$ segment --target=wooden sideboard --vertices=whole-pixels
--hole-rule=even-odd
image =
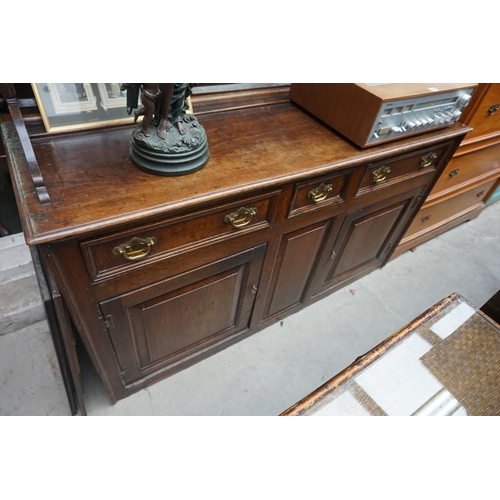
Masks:
[[[474,219],[481,213],[489,196],[499,184],[500,174],[500,95],[500,84],[494,83],[482,84],[477,87],[469,106],[465,109],[462,121],[472,128],[452,158],[401,241],[394,255],[394,257],[466,221]]]
[[[469,128],[462,124],[361,151],[288,101],[198,115],[209,139],[210,161],[200,172],[184,177],[157,177],[138,170],[129,159],[130,126],[68,134],[31,136],[31,143],[51,202],[40,203],[16,127],[11,121],[0,125],[28,245],[36,246],[57,284],[87,350],[113,402],[163,378],[275,322],[338,289],[386,263]],[[436,158],[432,163],[425,161],[433,152]]]

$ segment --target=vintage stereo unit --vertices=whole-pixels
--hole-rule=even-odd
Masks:
[[[469,102],[477,84],[423,83],[396,84],[391,83],[296,83],[291,85],[290,99],[362,148],[447,126],[459,120],[463,109]]]

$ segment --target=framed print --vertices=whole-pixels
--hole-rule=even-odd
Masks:
[[[121,84],[117,83],[33,83],[32,85],[42,118],[47,132],[52,132],[87,129],[133,122],[133,116],[128,115],[126,109],[126,92],[121,90]]]

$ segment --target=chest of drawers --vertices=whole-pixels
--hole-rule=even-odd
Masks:
[[[33,150],[42,171],[51,203],[40,204],[29,174],[29,166],[12,122],[1,126],[28,244],[37,246],[60,290],[76,327],[112,401],[116,401],[279,320],[386,263],[469,128],[459,125],[363,151],[351,145],[289,102],[199,117],[209,137],[211,157],[205,168],[189,176],[174,178],[154,177],[135,168],[127,155],[131,132],[129,127],[32,139]]]
[[[499,184],[500,174],[500,84],[479,84],[474,94],[470,105],[466,108],[462,120],[473,129],[468,133],[426,200],[413,225],[404,236],[394,255],[395,256],[424,242],[466,221],[473,219],[479,215],[485,207],[485,203]]]

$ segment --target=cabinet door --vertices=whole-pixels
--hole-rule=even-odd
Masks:
[[[181,368],[201,355],[246,331],[248,327],[259,280],[266,244],[222,259],[207,265],[109,300],[100,304],[122,373],[126,385],[150,375],[177,367]]]
[[[313,289],[317,295],[330,289],[335,286],[341,286],[385,264],[390,254],[391,249],[397,245],[410,218],[415,212],[423,187],[412,191],[363,208],[347,214],[337,235],[330,236],[327,241],[334,241],[333,246],[327,244],[314,279]]]
[[[289,312],[294,308],[304,304],[307,300],[306,290],[311,276],[311,272],[318,256],[325,233],[331,221],[325,220],[283,235],[274,268],[264,316],[266,318],[285,312]]]

